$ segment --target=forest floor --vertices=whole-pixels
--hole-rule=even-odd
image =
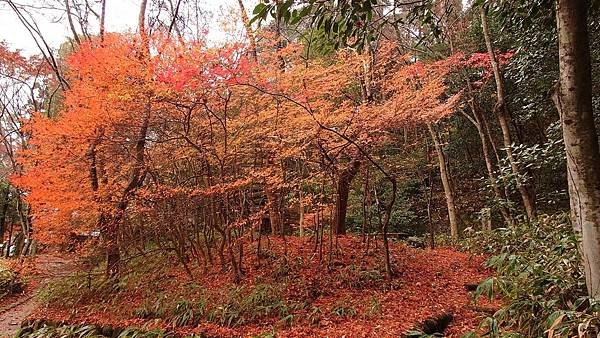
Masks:
[[[141,256],[130,261],[117,284],[109,285],[99,276],[84,274],[55,283],[47,293],[48,306],[38,307],[28,319],[75,324],[92,324],[106,328],[142,327],[146,329],[161,329],[179,336],[200,333],[210,337],[265,336],[276,333],[278,337],[397,337],[423,325],[426,320],[450,315],[452,319],[443,335],[454,338],[474,330],[484,317],[499,307],[499,302],[473,303],[472,286],[490,276],[491,272],[483,267],[485,258],[447,248],[415,249],[400,243],[391,243],[391,251],[395,275],[391,283],[384,279],[381,242],[375,248],[373,242],[365,256],[365,246],[358,237],[348,236],[339,239],[338,247],[329,258],[327,240],[320,255],[309,237],[272,238],[263,244],[264,255],[258,263],[255,247],[245,249],[244,276],[240,284],[234,283],[233,272],[220,269],[217,257],[213,268],[190,267],[189,274],[176,260],[174,255],[160,254]],[[26,308],[19,316],[30,310]]]
[[[22,263],[22,273],[27,280],[24,289],[20,293],[11,295],[0,299],[0,338],[12,337],[16,334],[22,324],[40,305],[39,301],[35,297],[38,291],[42,289],[51,282],[64,278],[73,274],[76,270],[76,265],[73,257],[62,255],[56,253],[40,254],[35,259]]]

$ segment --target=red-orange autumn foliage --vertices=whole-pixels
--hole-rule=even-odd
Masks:
[[[247,59],[242,46],[233,45],[218,49],[169,39],[161,34],[149,37],[149,52],[136,35],[108,34],[103,39],[84,42],[68,59],[66,76],[71,86],[65,94],[64,108],[55,118],[37,114],[25,126],[31,137],[28,148],[21,150],[22,175],[13,177],[13,182],[26,191],[34,218],[35,236],[45,241],[63,241],[72,233],[99,230],[121,253],[144,252],[148,242],[178,258],[177,273],[185,272],[189,278],[217,279],[221,287],[228,281],[207,272],[229,270],[235,284],[254,273],[267,273],[261,264],[274,264],[262,250],[273,240],[261,241],[264,232],[283,236],[266,250],[288,253],[288,243],[284,236],[299,225],[295,212],[304,212],[304,225],[313,236],[291,239],[289,252],[306,260],[306,275],[325,276],[323,267],[334,267],[333,259],[347,261],[359,256],[358,239],[349,237],[339,242],[353,249],[340,256],[333,246],[333,224],[341,204],[338,195],[359,170],[384,171],[392,183],[397,168],[385,162],[384,150],[396,142],[398,129],[441,120],[451,115],[460,103],[461,92],[451,92],[446,83],[449,74],[476,61],[457,54],[437,62],[426,63],[398,53],[393,45],[382,45],[377,59],[345,49],[327,58],[305,60],[302,45],[290,44],[282,48],[272,41],[264,42],[258,62]],[[394,269],[416,269],[416,265],[406,264],[415,254],[393,243],[390,254]],[[391,306],[417,304],[418,298],[403,299],[399,290],[384,301],[390,307],[380,325],[390,324]],[[298,334],[337,334],[356,324],[349,321],[329,329],[295,328]],[[372,269],[379,265],[384,248],[366,249]],[[452,297],[463,301],[462,278],[452,278]],[[411,318],[411,323],[435,312],[436,299],[429,299],[427,309]],[[395,322],[394,333],[404,332],[409,322]],[[445,288],[438,279],[433,277],[432,291]],[[470,266],[470,274],[480,278],[485,273]],[[319,300],[329,309],[335,306],[327,298]],[[464,262],[466,258],[460,255],[452,264]],[[358,327],[367,327],[371,322],[365,319]],[[325,223],[331,230],[327,239]],[[462,305],[458,309],[472,314]],[[327,286],[336,289],[334,280]]]
[[[364,152],[374,152],[393,140],[388,133],[404,125],[439,120],[451,114],[458,103],[459,94],[448,94],[444,81],[446,76],[463,62],[460,55],[435,63],[411,62],[411,57],[396,55],[392,46],[385,46],[383,60],[371,66],[370,76],[364,73],[365,57],[352,51],[341,51],[331,59],[307,60],[302,58],[302,46],[291,44],[282,49],[266,46],[257,65],[245,57],[241,46],[234,45],[218,50],[195,44],[185,44],[157,35],[150,38],[150,57],[145,57],[140,39],[133,35],[109,34],[102,42],[94,40],[84,43],[69,57],[67,75],[72,87],[66,94],[64,108],[57,117],[49,119],[37,113],[26,126],[32,136],[29,147],[21,152],[24,174],[12,180],[28,192],[27,199],[32,206],[37,236],[46,240],[61,240],[71,232],[97,229],[100,215],[113,215],[120,205],[125,208],[125,217],[118,227],[153,233],[165,231],[177,236],[191,225],[231,239],[231,244],[243,242],[269,206],[285,204],[283,196],[302,187],[329,184],[328,173],[335,174],[346,166],[351,157],[363,161]],[[318,210],[333,201],[312,188],[305,192],[307,212]],[[135,150],[146,117],[149,129],[143,133],[143,162],[136,158]],[[130,191],[128,184],[136,166],[140,166],[140,186]],[[266,202],[255,196],[265,191],[274,195]],[[364,93],[376,89],[380,93],[372,98]],[[207,260],[209,252],[197,252]],[[97,190],[93,183],[93,175],[97,176]],[[338,131],[337,135],[322,128]]]
[[[138,124],[139,100],[146,91],[147,83],[151,76],[151,70],[142,63],[137,55],[137,42],[131,37],[111,35],[107,37],[105,46],[100,47],[90,43],[82,45],[78,51],[69,57],[67,75],[72,84],[71,90],[67,92],[63,108],[58,117],[50,119],[37,113],[25,127],[33,136],[30,141],[30,147],[22,152],[21,160],[25,168],[24,176],[12,178],[16,184],[29,191],[27,198],[32,207],[38,234],[44,235],[43,239],[56,240],[66,235],[73,229],[89,229],[103,204],[110,201],[117,193],[129,159],[117,148],[128,140],[130,126]],[[91,145],[99,136],[108,141],[101,144],[103,156],[98,159],[102,171],[109,173],[104,178],[106,182],[96,196],[91,187],[90,178],[90,164],[86,155]]]

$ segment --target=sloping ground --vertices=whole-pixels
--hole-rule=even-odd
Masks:
[[[444,248],[432,250],[411,249],[401,244],[392,244],[392,253],[396,275],[391,283],[386,282],[381,273],[381,244],[364,257],[365,247],[356,237],[340,238],[338,250],[328,267],[328,256],[326,243],[320,264],[309,238],[290,237],[284,241],[272,238],[267,258],[262,258],[260,268],[254,256],[255,247],[246,250],[245,275],[241,285],[234,284],[231,272],[222,272],[217,268],[206,271],[195,269],[191,278],[177,265],[172,257],[158,255],[142,257],[129,265],[129,271],[117,286],[107,291],[106,283],[99,282],[86,292],[84,275],[80,280],[72,280],[56,289],[78,289],[76,294],[63,293],[31,316],[30,320],[41,320],[115,327],[140,326],[147,328],[161,328],[181,335],[201,332],[211,336],[251,336],[275,331],[279,337],[327,336],[332,337],[397,337],[429,318],[451,313],[453,319],[445,332],[445,336],[456,336],[474,329],[479,322],[481,314],[476,311],[465,285],[481,282],[491,273],[482,267],[484,258]],[[287,260],[282,254],[287,249]]]
[[[35,271],[28,271],[29,282],[22,293],[8,297],[0,302],[0,337],[13,337],[20,327],[23,321],[35,311],[40,303],[34,298],[35,294],[41,287],[54,280],[62,278],[71,274],[75,271],[75,263],[71,258],[55,254],[44,254],[34,258]]]

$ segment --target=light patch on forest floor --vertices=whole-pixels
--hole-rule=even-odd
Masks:
[[[41,303],[34,296],[39,290],[52,281],[59,279],[72,274],[76,271],[76,265],[73,258],[63,255],[53,254],[43,254],[35,258],[35,263],[36,271],[31,277],[30,283],[25,287],[24,292],[18,295],[8,296],[0,302],[0,337],[13,337],[19,329],[23,321],[35,311]]]

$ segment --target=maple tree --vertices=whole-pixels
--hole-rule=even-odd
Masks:
[[[14,234],[21,233],[23,237],[28,239],[33,231],[31,223],[30,210],[24,201],[24,191],[10,184],[9,179],[11,175],[19,176],[22,172],[22,167],[17,158],[17,153],[28,146],[29,134],[22,129],[23,122],[28,119],[30,110],[38,110],[50,114],[55,108],[52,101],[57,94],[52,88],[56,85],[55,79],[46,63],[39,56],[26,57],[19,51],[10,50],[6,43],[0,41],[0,136],[1,140],[0,165],[0,175],[2,182],[2,206],[0,210],[0,241],[4,242],[6,234],[8,248],[15,243]],[[1,255],[8,256],[10,251],[4,250]],[[24,248],[18,247],[19,250],[28,251],[27,244]]]
[[[281,218],[287,202],[283,197],[294,191],[302,193],[302,211],[321,213],[320,218],[330,217],[331,236],[343,235],[350,183],[363,163],[379,170],[395,185],[395,178],[375,157],[375,152],[389,142],[386,126],[439,120],[451,113],[458,102],[458,94],[445,99],[444,78],[458,57],[431,65],[417,63],[397,66],[397,71],[389,73],[389,64],[375,64],[373,72],[388,72],[382,81],[367,84],[362,72],[365,57],[352,52],[340,52],[335,61],[306,61],[301,58],[301,46],[292,44],[260,56],[267,62],[257,64],[242,53],[239,44],[218,51],[198,44],[184,44],[157,33],[146,41],[134,35],[108,34],[100,40],[84,41],[68,59],[66,77],[71,85],[65,96],[64,107],[54,119],[37,113],[25,127],[33,136],[20,157],[26,172],[12,181],[29,192],[27,197],[36,218],[40,238],[63,241],[73,232],[100,230],[108,248],[139,231],[145,237],[130,240],[143,244],[148,240],[171,243],[183,264],[187,266],[192,255],[204,265],[212,263],[215,249],[221,265],[229,261],[237,272],[237,279],[242,277],[242,254],[245,243],[253,241],[253,229],[260,228],[266,211],[270,213],[270,226],[274,234],[286,234]],[[371,101],[364,96],[366,85],[383,87],[383,97]],[[394,198],[388,202],[382,228],[385,240]],[[285,72],[270,67],[271,59],[285,59]],[[156,55],[144,56],[147,42],[156,50]],[[322,193],[330,188],[337,189],[336,200]],[[334,215],[322,215],[329,204]],[[388,278],[393,275],[387,253]],[[205,205],[201,210],[189,205]]]

